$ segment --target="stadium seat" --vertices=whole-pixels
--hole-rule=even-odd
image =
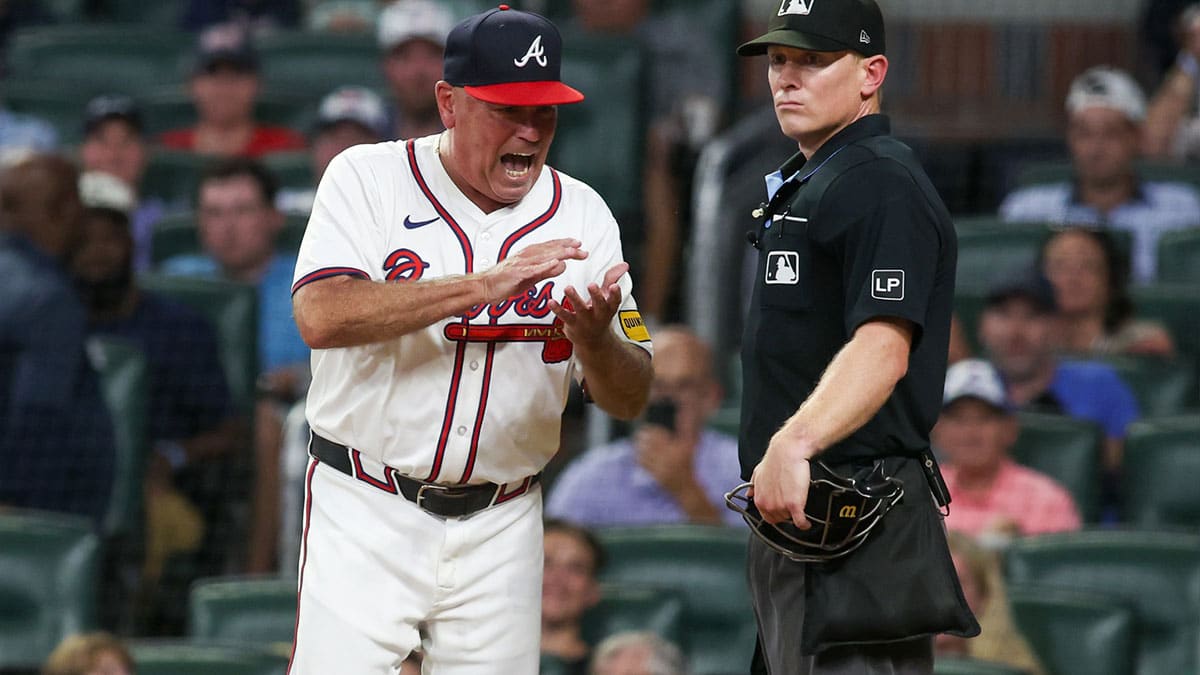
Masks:
[[[104,524],[104,534],[108,537],[128,535],[136,531],[141,512],[144,463],[149,431],[148,410],[150,393],[149,368],[146,357],[133,343],[115,337],[94,337],[88,340],[87,348],[93,364],[99,374],[103,395],[110,409],[114,425],[116,453],[113,490]]]
[[[571,667],[564,661],[556,657],[546,654],[542,654],[540,660],[539,675],[569,675],[572,671]]]
[[[188,0],[158,0],[152,3],[147,3],[143,0],[106,0],[105,4],[109,19],[119,23],[135,23],[168,29],[174,29],[179,26],[181,18],[184,14]]]
[[[651,586],[640,586],[632,584],[604,584],[602,588],[600,602],[584,614],[582,634],[586,642],[594,645],[607,636],[624,631],[651,631],[676,644],[682,644],[684,638],[683,623],[685,608],[685,601],[680,591]]]
[[[1036,261],[1040,248],[1049,237],[1051,232],[1048,226],[1041,224],[987,223],[978,219],[970,222],[959,218],[956,222],[956,230],[958,237],[958,256],[956,280],[956,291],[985,291],[995,282],[1023,268],[1031,267]]]
[[[1177,527],[1195,530],[1200,522],[1200,493],[1196,480],[1200,473],[1200,415],[1194,414],[1146,419],[1131,424],[1126,442],[1123,466],[1123,520],[1132,525],[1147,528]]]
[[[1157,245],[1157,255],[1158,261],[1157,276],[1158,282],[1200,286],[1200,227],[1164,233],[1159,239]]]
[[[1186,182],[1200,188],[1200,169],[1194,165],[1148,161],[1141,161],[1138,166],[1139,175],[1145,180]],[[1035,163],[1028,166],[1018,175],[1017,181],[1019,186],[1025,186],[1070,181],[1073,174],[1070,161],[1049,161]]]
[[[933,675],[1030,675],[1023,670],[994,662],[964,657],[937,657],[934,666]]]
[[[192,208],[199,179],[205,166],[212,161],[211,157],[183,151],[155,150],[150,157],[143,177],[140,191],[143,196],[157,198],[167,203],[169,212],[179,212]]]
[[[137,665],[137,675],[285,675],[288,660],[286,655],[258,648],[229,645],[198,645],[184,642],[143,640],[130,643],[130,650]]]
[[[218,577],[198,580],[192,586],[189,597],[189,622],[188,635],[194,642],[220,643],[291,644],[296,616],[297,584],[294,579],[270,577]]]
[[[175,256],[203,253],[203,248],[199,239],[195,214],[190,212],[181,212],[164,217],[154,225],[151,235],[151,253],[153,265],[158,265]],[[294,254],[299,248],[308,220],[307,216],[299,215],[288,215],[277,242],[277,250]]]
[[[1042,664],[1054,675],[1127,675],[1134,672],[1135,620],[1132,609],[1119,599],[1102,594],[1033,586],[1010,588],[1008,596],[1014,620]]]
[[[193,126],[197,120],[194,104],[185,87],[174,85],[140,92],[137,98],[145,119],[148,134],[152,137],[169,130]],[[255,101],[254,116],[259,123],[295,128],[302,131],[305,123],[314,116],[315,99],[291,93],[274,90],[264,90],[259,93]]]
[[[35,511],[0,510],[0,670],[36,668],[65,636],[96,628],[96,592],[100,554],[100,541],[89,520],[80,517]]]
[[[57,131],[61,145],[73,145],[82,140],[83,111],[91,95],[70,83],[65,85],[42,78],[34,79],[15,79],[8,76],[0,86],[0,99],[13,111],[37,117],[51,124]]]
[[[307,97],[316,100],[339,86],[358,85],[379,90],[384,84],[381,69],[379,49],[373,34],[336,34],[325,32],[277,31],[261,37],[256,44],[262,58],[262,77],[265,85],[304,93]]]
[[[954,298],[954,313],[959,322],[965,337],[973,353],[980,354],[982,350],[978,336],[979,323],[985,303],[986,290],[981,288],[966,289],[956,287]]]
[[[622,38],[602,38],[580,35],[566,35],[564,39],[562,78],[588,96],[582,103],[560,107],[556,136],[550,151],[550,165],[587,183],[603,196],[615,216],[625,224],[626,217],[640,213],[645,121],[645,53],[636,41]]]
[[[1136,669],[1132,672],[1152,674],[1195,673],[1200,666],[1200,535],[1127,530],[1092,530],[1019,539],[1006,551],[1007,578],[1012,586],[1028,584],[1111,595],[1122,600],[1133,609],[1136,619]]]
[[[281,188],[296,189],[306,189],[316,187],[312,171],[312,161],[309,152],[294,151],[269,153],[261,158],[262,163],[273,172]]]
[[[1138,285],[1133,287],[1130,293],[1139,317],[1160,321],[1168,328],[1180,353],[1200,360],[1200,286],[1181,284]]]
[[[7,49],[11,76],[30,79],[52,75],[57,82],[71,84],[90,94],[119,93],[134,95],[153,87],[179,82],[182,78],[182,59],[191,52],[195,40],[190,35],[151,26],[94,23],[36,27],[18,31],[13,37]]]
[[[1134,393],[1143,417],[1173,415],[1197,407],[1200,387],[1197,383],[1197,359],[1192,357],[1181,357],[1166,359],[1144,356],[1129,355],[1103,358],[1103,362],[1114,368]]]
[[[1102,430],[1091,422],[1060,415],[1020,412],[1018,418],[1020,433],[1011,453],[1016,461],[1050,476],[1063,485],[1074,498],[1085,522],[1096,523],[1100,514],[1099,492],[1101,464]]]
[[[218,335],[218,348],[233,400],[241,410],[251,411],[256,397],[256,382],[258,374],[258,300],[256,287],[223,280],[176,277],[157,274],[146,274],[139,277],[138,284],[143,289],[160,293],[187,305],[200,312],[213,323]]]
[[[684,600],[684,651],[690,662],[692,675],[710,675],[745,671],[754,650],[756,629],[745,577],[746,530],[739,528],[692,526],[655,526],[604,529],[597,531],[609,559],[600,577],[605,584],[634,584],[672,589],[682,593]]]

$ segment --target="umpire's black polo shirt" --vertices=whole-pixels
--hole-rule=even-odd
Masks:
[[[929,446],[928,435],[941,409],[956,265],[956,239],[949,213],[910,149],[890,136],[888,118],[870,114],[831,137],[808,161],[799,153],[783,164],[782,175],[787,179],[766,208],[758,233],[759,261],[742,351],[744,387],[739,445],[743,478],[748,480],[774,434],[810,394],[828,364],[861,324],[875,317],[900,317],[916,325],[908,372],[878,413],[862,428],[821,454],[828,461],[886,455],[912,455]]]

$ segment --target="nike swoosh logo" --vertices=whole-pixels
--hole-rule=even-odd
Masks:
[[[404,220],[403,224],[406,229],[416,229],[432,223],[440,219],[437,217],[423,221],[413,221],[410,216],[406,216]]]

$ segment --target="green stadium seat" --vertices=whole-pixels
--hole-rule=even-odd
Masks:
[[[539,675],[570,675],[573,670],[570,665],[558,658],[547,654],[542,654],[540,660]]]
[[[976,220],[975,224],[960,224],[964,220],[960,219],[955,223],[958,237],[958,256],[956,280],[956,289],[984,292],[994,283],[1023,268],[1034,265],[1041,247],[1051,234],[1049,227],[1042,224],[997,223],[989,225]]]
[[[676,644],[683,644],[685,601],[680,591],[651,586],[641,586],[630,584],[604,584],[600,602],[584,615],[582,633],[586,642],[595,645],[609,635],[625,631],[651,631]]]
[[[0,670],[37,668],[60,641],[68,635],[96,628],[96,587],[100,557],[100,540],[87,518],[38,511],[8,510],[0,512]]]
[[[161,293],[193,308],[202,314],[212,323],[218,334],[218,348],[233,400],[240,410],[251,412],[256,398],[256,382],[258,375],[258,306],[257,289],[253,286],[222,280],[167,276],[158,274],[146,274],[139,277],[138,286],[146,290]]]
[[[258,648],[230,645],[198,645],[184,642],[141,640],[130,643],[130,650],[137,665],[137,675],[285,675],[288,659],[286,655]]]
[[[1020,432],[1011,453],[1016,461],[1050,476],[1063,485],[1074,498],[1085,522],[1096,523],[1100,514],[1100,483],[1103,431],[1094,423],[1065,416],[1038,413],[1020,412],[1018,418]]]
[[[1200,390],[1196,377],[1197,363],[1195,358],[1181,357],[1170,359],[1132,355],[1105,357],[1103,362],[1114,368],[1131,389],[1136,397],[1143,417],[1173,415],[1197,407]]]
[[[153,264],[158,265],[175,256],[203,253],[203,248],[199,239],[195,214],[190,212],[183,212],[166,216],[155,224],[151,234],[151,255]],[[307,225],[308,217],[301,215],[288,215],[277,242],[277,249],[282,252],[294,253],[298,250]]]
[[[556,136],[550,152],[550,165],[585,182],[598,191],[624,226],[627,217],[641,212],[645,111],[645,53],[635,40],[577,35],[564,35],[562,79],[586,94],[584,102],[560,107]]]
[[[1135,619],[1133,611],[1121,600],[1102,594],[1032,586],[1009,589],[1008,596],[1014,621],[1047,671],[1056,675],[1127,675],[1134,672],[1135,634]]]
[[[134,95],[153,87],[179,82],[182,78],[182,59],[191,52],[195,40],[190,35],[152,26],[95,23],[37,27],[19,31],[13,36],[8,53],[11,76],[30,79],[52,75],[58,83],[70,83],[91,94],[110,92]]]
[[[1200,286],[1191,286],[1184,284],[1157,284],[1132,287],[1130,293],[1139,317],[1161,321],[1170,332],[1180,353],[1200,360]]]
[[[1200,286],[1200,227],[1164,233],[1159,239],[1157,245],[1157,257],[1158,261],[1157,278],[1159,282]]]
[[[965,657],[937,657],[934,666],[933,675],[1031,675],[1021,669],[1002,664]]]
[[[315,187],[315,182],[312,172],[312,161],[309,152],[298,151],[294,152],[278,152],[267,154],[261,158],[262,163],[275,175],[281,188],[296,189],[307,189]]]
[[[291,644],[295,624],[297,600],[297,582],[293,579],[266,577],[217,577],[195,581],[190,592],[188,635],[194,642],[219,643]]]
[[[1138,166],[1138,172],[1143,179],[1157,181],[1172,181],[1189,183],[1200,189],[1200,168],[1194,165],[1149,161],[1141,161]],[[1049,161],[1034,163],[1028,166],[1018,174],[1017,180],[1018,186],[1026,186],[1071,181],[1073,173],[1070,161]]]
[[[169,130],[193,126],[196,121],[195,107],[185,87],[173,85],[140,92],[137,98],[146,122],[147,131],[152,137]],[[294,128],[299,131],[304,131],[304,123],[314,116],[314,99],[287,92],[264,89],[256,98],[254,112],[255,119],[260,123]]]
[[[0,82],[0,100],[13,111],[37,117],[51,124],[58,133],[60,145],[74,145],[82,140],[83,111],[90,98],[90,94],[69,83],[65,85],[43,79],[16,79],[9,77]]]
[[[1006,552],[1007,577],[1011,585],[1028,584],[1111,595],[1123,601],[1133,609],[1137,621],[1135,673],[1195,673],[1200,666],[1200,536],[1175,532],[1156,532],[1127,530],[1093,530],[1066,534],[1045,535],[1017,540]]]
[[[337,87],[345,85],[359,85],[380,90],[384,85],[381,69],[381,58],[374,34],[334,34],[325,32],[277,31],[260,38],[256,44],[262,60],[262,78],[266,86],[302,91],[315,101]]]
[[[167,203],[171,212],[177,212],[190,209],[194,202],[196,189],[203,170],[213,158],[189,152],[159,149],[152,153],[143,177],[140,191],[143,196],[157,198]]]
[[[682,594],[685,603],[683,649],[689,661],[693,675],[744,672],[752,656],[756,638],[756,626],[747,588],[745,569],[746,530],[734,527],[666,526],[609,528],[597,531],[609,559],[601,575],[601,582],[608,584],[634,584],[672,589]]]
[[[1196,477],[1200,475],[1200,415],[1189,415],[1145,419],[1131,425],[1125,445],[1123,480],[1123,520],[1133,525],[1146,528],[1180,527],[1196,531],[1200,523],[1200,492],[1197,488]]]
[[[102,392],[111,411],[116,439],[116,458],[113,490],[104,524],[104,534],[109,537],[129,535],[135,532],[141,515],[143,476],[149,429],[148,409],[150,393],[149,368],[146,357],[133,343],[115,337],[94,337],[89,339],[87,348],[100,377]]]
[[[120,23],[134,23],[167,29],[175,29],[179,26],[181,18],[186,10],[187,0],[157,0],[152,3],[148,3],[143,0],[106,0],[104,4],[110,20]]]

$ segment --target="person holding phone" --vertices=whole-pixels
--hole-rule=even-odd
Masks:
[[[711,348],[685,326],[667,326],[655,333],[654,371],[650,403],[631,436],[587,451],[567,466],[550,488],[546,511],[551,516],[590,527],[679,523],[724,524],[741,525],[739,514],[723,507],[725,491],[738,480],[737,439],[706,427],[724,394],[715,376]]]

